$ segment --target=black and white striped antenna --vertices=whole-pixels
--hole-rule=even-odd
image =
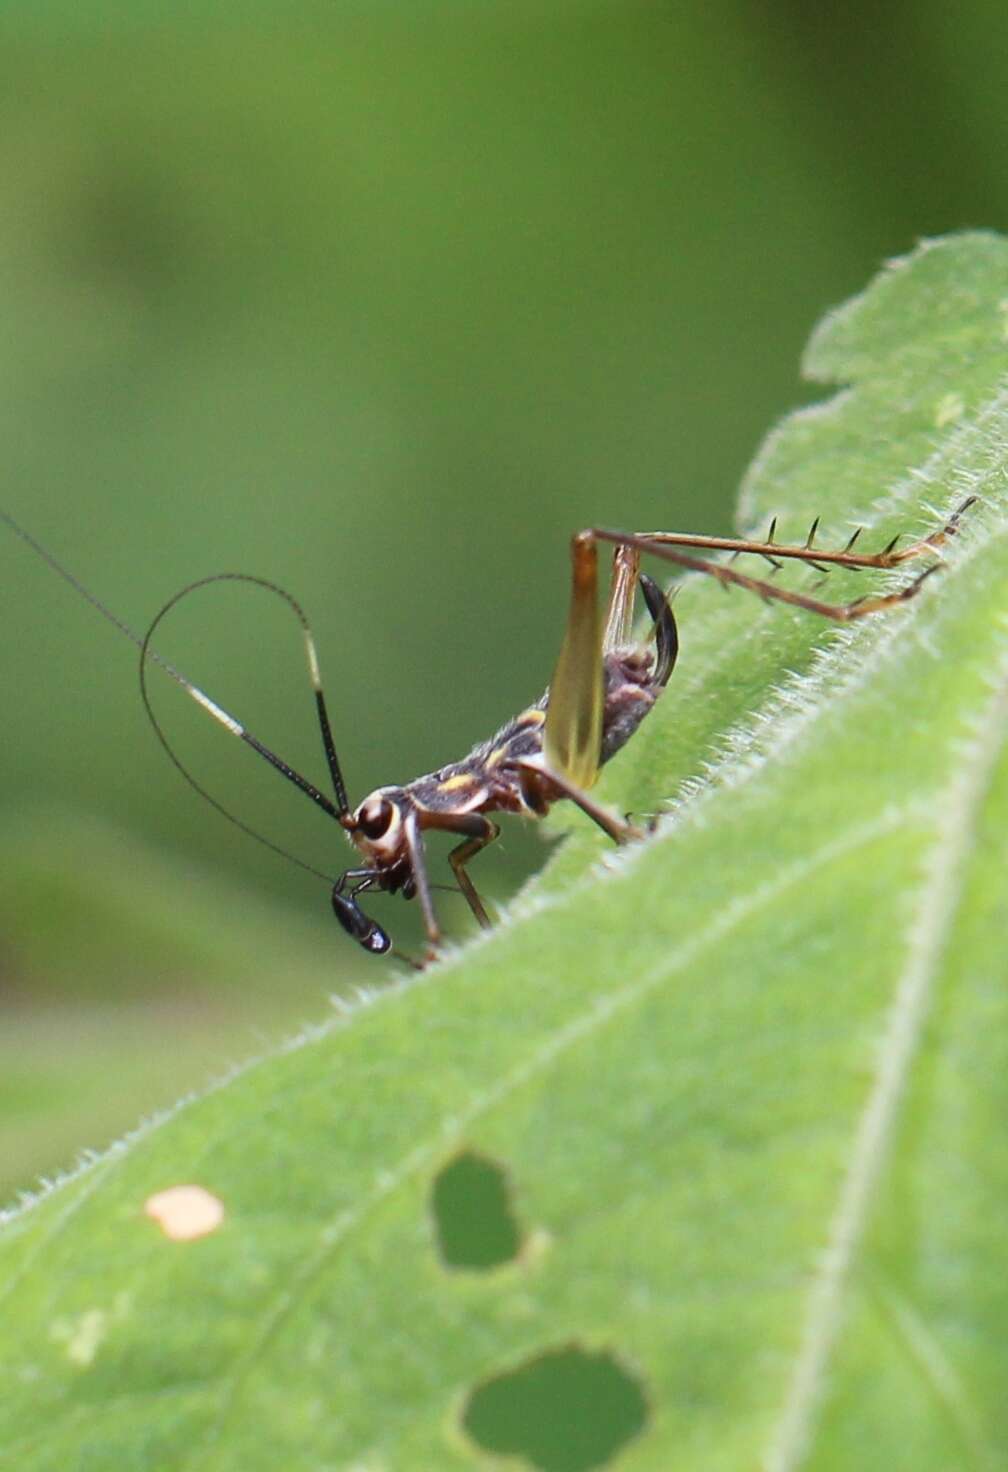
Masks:
[[[166,754],[184,778],[209,804],[242,831],[277,854],[331,885],[334,879],[258,832],[209,793],[186,767],[171,746],[153,710],[147,684],[148,664],[155,663],[227,732],[247,744],[329,816],[339,821],[350,812],[346,791],[335,749],[322,686],[318,657],[307,617],[298,602],[285,590],[270,581],[245,573],[222,573],[199,579],[177,592],[158,612],[144,634],[140,635],[105,604],[52,553],[6,511],[0,507],[0,520],[62,579],[140,651],[139,675],[142,701],[149,720]],[[257,737],[153,648],[150,641],[163,618],[185,597],[200,588],[219,581],[241,581],[259,586],[284,600],[293,611],[301,626],[310,681],[313,689],[323,746],[335,794],[335,802],[265,745]]]

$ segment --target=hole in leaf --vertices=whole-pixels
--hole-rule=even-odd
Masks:
[[[520,1457],[538,1472],[585,1472],[602,1467],[646,1426],[647,1403],[639,1382],[608,1352],[591,1353],[571,1346],[549,1351],[483,1383],[471,1393],[462,1417],[463,1428],[481,1449],[500,1456]]]
[[[502,1167],[487,1157],[468,1150],[455,1157],[435,1178],[432,1193],[432,1211],[441,1254],[448,1267],[486,1271],[513,1260],[521,1248],[521,1235],[512,1210],[507,1177]]]

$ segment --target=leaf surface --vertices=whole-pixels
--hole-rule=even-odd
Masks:
[[[666,697],[600,782],[599,794],[626,810],[675,799],[653,839],[613,856],[581,825],[498,929],[149,1127],[7,1222],[0,1238],[0,1445],[17,1466],[177,1469],[471,1469],[488,1463],[475,1441],[550,1472],[609,1465],[637,1469],[995,1468],[1008,1441],[1008,1285],[1004,1272],[1008,1178],[1008,966],[1004,945],[1008,769],[1007,244],[979,234],[926,245],[822,323],[808,351],[808,372],[842,390],[771,433],[744,486],[741,516],[747,528],[778,514],[780,539],[801,540],[818,514],[821,545],[841,544],[860,523],[866,545],[933,530],[966,495],[980,496],[940,574],[907,609],[842,629],[692,579],[677,600],[684,655]],[[507,1215],[518,1252],[485,1268],[451,1266],[442,1249],[467,1176]],[[196,1241],[173,1240],[143,1209],[152,1194],[196,1183],[224,1205],[223,1223]],[[863,584],[832,573],[838,599]]]

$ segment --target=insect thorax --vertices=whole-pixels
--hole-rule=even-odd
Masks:
[[[424,775],[399,790],[407,801],[413,802],[421,811],[445,813],[526,809],[514,762],[542,756],[548,690],[540,700],[503,725],[489,740],[476,746],[461,760]],[[604,659],[604,714],[600,761],[604,763],[624,745],[653,706],[663,687],[653,679],[654,658],[650,649],[626,649],[608,653]]]

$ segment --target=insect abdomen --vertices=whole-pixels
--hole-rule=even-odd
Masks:
[[[605,763],[628,741],[654,705],[664,686],[654,680],[652,657],[646,650],[616,651],[604,657],[605,699],[600,763]]]

